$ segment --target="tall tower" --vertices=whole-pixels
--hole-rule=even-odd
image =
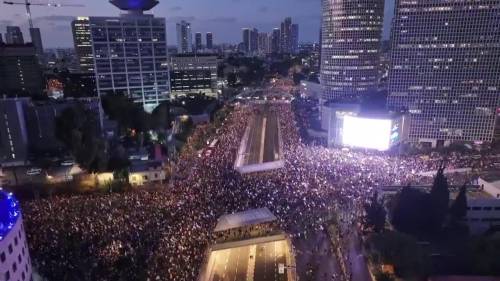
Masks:
[[[291,36],[290,40],[291,46],[291,53],[294,54],[298,53],[299,37],[299,25],[297,24],[292,24],[291,27]]]
[[[280,29],[278,28],[274,28],[271,37],[271,52],[276,54],[279,53],[280,53]]]
[[[77,17],[77,19],[72,22],[72,30],[74,42],[74,47],[79,61],[80,71],[86,73],[94,73],[94,62],[91,37],[89,17]]]
[[[6,43],[9,44],[24,44],[24,39],[23,34],[18,26],[7,26],[6,29]]]
[[[379,52],[381,45],[381,36],[383,24],[384,0],[322,0],[322,36],[320,81],[323,87],[323,100],[329,100],[358,99],[376,89],[378,78]]]
[[[280,37],[281,35],[280,44],[280,48],[282,53],[285,53],[290,54],[291,52],[291,46],[292,26],[292,19],[288,16],[281,24]]]
[[[207,32],[206,35],[206,48],[210,50],[213,49],[213,34],[211,32]]]
[[[89,26],[81,25],[81,36],[85,39],[85,29],[89,28],[93,63],[97,89],[99,96],[113,94],[124,94],[137,103],[141,104],[146,111],[151,111],[158,105],[169,98],[170,86],[167,54],[166,29],[165,19],[155,17],[144,12],[154,7],[159,2],[154,0],[137,0],[133,1],[121,0],[112,0],[111,3],[127,13],[117,17],[89,17]]]
[[[199,52],[203,49],[202,44],[202,33],[198,32],[196,33],[195,34],[195,48],[197,52]]]
[[[179,23],[176,24],[177,32],[178,53],[180,54],[193,52],[192,39],[192,35],[191,24],[183,20]]]
[[[446,145],[454,141],[475,141],[490,142],[493,137],[496,110],[499,105],[500,93],[500,2],[495,0],[457,1],[440,0],[426,1],[409,1],[397,0],[395,8],[395,15],[391,34],[392,46],[391,63],[389,73],[389,106],[407,109],[410,114],[410,123],[409,140],[434,145]]]

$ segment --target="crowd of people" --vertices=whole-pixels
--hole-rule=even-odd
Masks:
[[[315,231],[323,229],[326,218],[337,210],[363,205],[377,187],[385,185],[404,185],[421,181],[420,172],[435,169],[445,160],[456,168],[480,165],[479,160],[472,162],[458,156],[445,159],[437,154],[430,157],[395,157],[377,153],[351,151],[304,144],[299,135],[295,118],[290,104],[274,104],[271,109],[278,113],[284,148],[285,168],[257,174],[241,175],[233,169],[236,153],[247,123],[253,111],[252,105],[238,105],[227,117],[216,136],[219,141],[211,155],[199,157],[195,150],[186,149],[181,156],[172,181],[168,187],[152,190],[143,189],[122,193],[50,198],[27,202],[22,206],[31,254],[38,271],[50,280],[154,280],[187,281],[196,280],[205,257],[207,247],[215,241],[213,230],[220,215],[256,208],[267,207],[276,215],[280,227],[296,239],[300,239]]]

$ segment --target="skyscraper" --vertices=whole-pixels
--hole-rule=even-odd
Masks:
[[[17,46],[7,45],[0,45],[0,75],[1,79],[0,96],[27,93],[30,95],[39,95],[42,90],[42,71],[38,62],[38,58],[36,54],[36,50],[32,44],[28,44]]]
[[[274,53],[279,53],[280,51],[280,29],[278,28],[274,28],[271,37],[271,52]]]
[[[88,73],[94,73],[94,60],[93,56],[91,35],[89,17],[78,17],[76,20],[72,21],[72,29],[74,44],[75,51],[78,57],[80,69],[81,72]]]
[[[154,0],[144,0],[139,3],[135,2],[117,0],[110,2],[121,9],[129,12],[118,17],[89,17],[89,24],[94,63],[94,71],[96,78],[96,84],[99,96],[103,95],[121,93],[125,94],[135,102],[142,104],[145,110],[152,111],[158,104],[168,99],[170,88],[167,52],[165,18],[157,18],[152,15],[142,13],[155,6],[158,2]]]
[[[195,34],[195,50],[198,52],[202,50],[203,49],[202,44],[202,33],[198,32],[196,33]]]
[[[299,37],[299,28],[298,24],[292,24],[291,27],[291,39],[290,37],[291,45],[291,53],[294,54],[298,53]]]
[[[37,55],[39,59],[39,61],[43,58],[43,54],[44,54],[42,41],[40,29],[38,28],[30,28],[29,30],[32,43],[34,45],[36,52]]]
[[[258,31],[256,28],[250,29],[252,28],[244,28],[243,27],[242,32],[243,41],[242,41],[244,49],[246,53],[254,53],[258,51]]]
[[[383,23],[384,5],[384,0],[322,0],[322,36],[320,81],[324,89],[323,100],[348,99],[358,99],[376,89],[378,78],[379,52],[381,44],[381,36]]]
[[[0,44],[4,44],[2,33],[0,33]]]
[[[24,44],[24,40],[22,32],[21,33],[20,27],[16,26],[7,26],[6,29],[7,30],[6,35],[6,43],[9,44]]]
[[[266,54],[270,52],[269,43],[269,36],[267,33],[263,32],[262,33],[258,33],[258,50],[259,54]]]
[[[408,109],[410,117],[409,141],[425,143],[435,146],[446,145],[454,141],[492,141],[496,110],[499,105],[500,91],[500,43],[499,28],[500,2],[491,0],[461,1],[433,0],[432,3],[424,1],[420,2],[397,0],[395,8],[395,14],[392,31],[392,43],[391,64],[389,72],[389,106]]]
[[[291,41],[292,23],[292,19],[288,16],[281,24],[280,37],[281,35],[280,44],[280,49],[282,53],[291,53]]]
[[[206,48],[210,50],[213,49],[213,34],[211,32],[207,32],[206,35]]]
[[[183,20],[184,21],[182,21],[176,25],[177,29],[177,33],[178,53],[180,54],[193,52],[192,39],[192,35],[191,24]]]

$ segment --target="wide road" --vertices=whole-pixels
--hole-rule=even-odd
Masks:
[[[276,241],[226,249],[214,251],[211,254],[208,271],[210,272],[208,281],[246,281],[250,280],[261,281],[287,281],[287,273],[286,268],[283,274],[279,274],[279,263],[284,265],[287,263],[286,259],[290,252],[287,242],[283,240]]]
[[[248,139],[245,149],[246,158],[243,164],[245,165],[258,164],[275,161],[279,160],[279,141],[278,118],[276,112],[270,111],[268,105],[258,106],[249,124],[250,127]]]

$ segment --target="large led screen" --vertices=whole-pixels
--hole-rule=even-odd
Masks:
[[[374,149],[383,151],[390,148],[390,141],[392,125],[392,121],[389,119],[373,119],[350,116],[345,116],[343,123],[343,135],[342,137],[343,145],[362,148]]]

